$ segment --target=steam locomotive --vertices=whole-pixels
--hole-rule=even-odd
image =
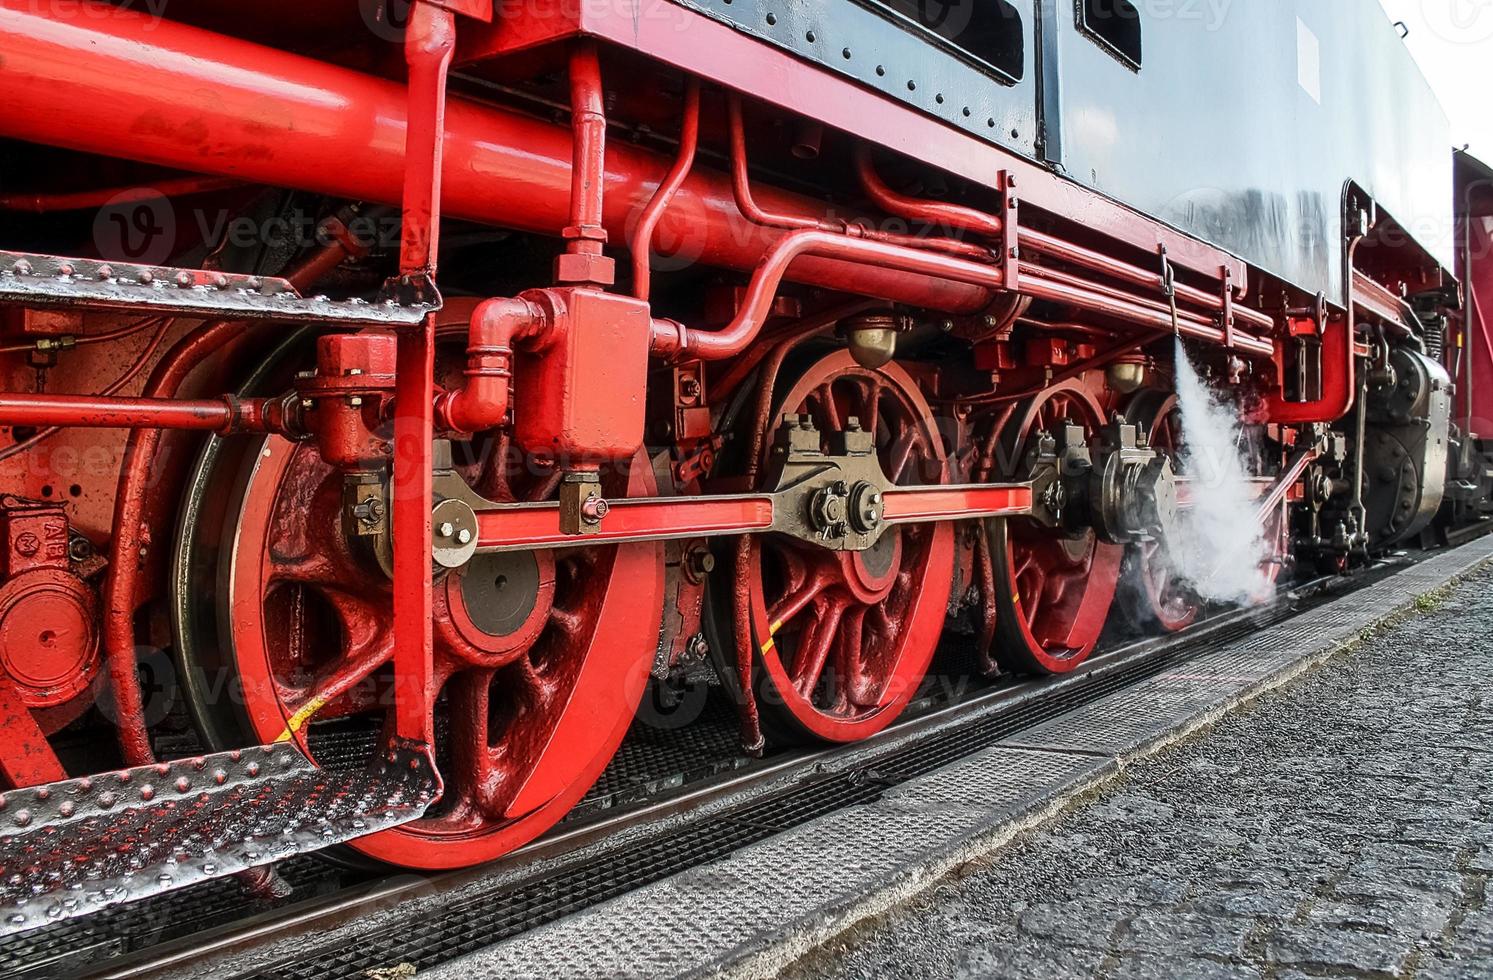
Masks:
[[[1156,630],[1183,630],[1205,605],[1197,587],[1172,573],[1170,527],[1219,491],[1181,465],[1187,439],[1175,392],[1181,349],[1226,399],[1247,450],[1242,483],[1266,581],[1298,567],[1344,572],[1386,550],[1432,545],[1488,517],[1492,282],[1493,172],[1451,147],[1446,118],[1381,12],[1357,0],[1209,5],[1128,0],[601,0],[573,3],[405,0],[0,0],[0,777],[0,926],[11,932],[229,872],[266,887],[268,862],[336,843],[360,859],[430,870],[489,862],[537,838],[581,800],[617,750],[648,686],[707,669],[737,706],[745,749],[791,740],[859,741],[889,726],[916,695],[940,641],[953,635],[976,673],[1062,674],[1080,668],[1121,609]]]

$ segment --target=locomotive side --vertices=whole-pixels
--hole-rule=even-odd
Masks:
[[[1228,7],[1214,20],[1158,15],[1121,0],[1022,0],[929,11],[897,1],[789,6],[708,0],[497,9],[487,0],[191,6],[191,10],[0,0],[3,181],[0,503],[0,770],[28,820],[5,847],[12,929],[339,841],[364,858],[430,870],[491,861],[547,831],[588,791],[621,743],[645,689],[710,665],[737,705],[748,750],[778,740],[856,741],[891,725],[924,683],[941,637],[956,634],[982,673],[1075,671],[1120,610],[1154,629],[1185,629],[1207,598],[1173,561],[1186,516],[1226,492],[1239,496],[1259,589],[1298,563],[1338,570],[1484,517],[1490,480],[1478,436],[1489,347],[1480,316],[1487,290],[1485,173],[1449,154],[1446,121],[1383,17],[1348,1]],[[1211,388],[1228,390],[1240,457],[1227,489],[1188,470],[1177,388],[1194,362]],[[214,870],[154,873],[208,852]]]

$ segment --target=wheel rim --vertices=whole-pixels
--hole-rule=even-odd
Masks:
[[[925,676],[944,623],[953,576],[953,527],[943,523],[890,529],[873,550],[862,553],[837,553],[778,536],[763,537],[752,549],[749,605],[758,665],[772,689],[764,707],[801,731],[839,743],[866,737],[888,726],[910,702]],[[808,414],[822,431],[841,430],[851,416],[876,435],[877,450],[884,472],[898,486],[944,483],[949,468],[932,413],[911,378],[895,364],[874,371],[856,365],[847,351],[817,361],[782,397],[775,415]]]
[[[558,821],[594,783],[619,745],[641,698],[657,635],[662,598],[662,551],[655,543],[476,558],[471,566],[436,583],[434,719],[446,794],[422,820],[350,843],[355,852],[417,869],[460,867],[494,859],[531,840]],[[219,554],[218,645],[242,687],[244,724],[261,742],[293,737],[314,761],[330,765],[346,753],[349,730],[373,748],[391,729],[392,601],[389,582],[351,549],[340,531],[341,474],[322,463],[312,447],[273,438],[257,443],[227,514]],[[465,470],[484,494],[496,500],[548,499],[556,481],[511,468],[505,443],[489,451],[486,468]],[[607,477],[603,489],[611,496],[651,494],[654,485],[647,465],[633,465]],[[501,594],[512,583],[526,592],[519,601]]]
[[[1102,542],[1092,530],[1079,535],[1067,535],[1023,519],[996,519],[988,524],[997,579],[997,658],[1016,670],[1063,674],[1079,667],[1097,644],[1116,593],[1124,548]],[[1104,423],[1104,411],[1095,397],[1075,381],[1051,388],[1019,407],[1007,425],[1002,451],[1008,461],[1024,459],[1030,436],[1041,431],[1054,432],[1063,421],[1079,425],[1092,440]]]

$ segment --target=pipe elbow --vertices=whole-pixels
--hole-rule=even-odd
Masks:
[[[495,428],[506,421],[509,409],[514,350],[516,345],[533,346],[545,336],[553,318],[540,305],[522,297],[489,299],[478,305],[471,315],[464,384],[461,388],[442,392],[435,399],[435,415],[438,426],[449,431],[473,433]]]

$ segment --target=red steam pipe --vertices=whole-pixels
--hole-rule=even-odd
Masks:
[[[862,188],[878,207],[892,214],[993,237],[1003,234],[1003,222],[999,217],[968,207],[915,198],[898,193],[884,182],[875,168],[869,146],[858,149],[856,164]],[[1162,288],[1160,271],[1149,271],[1035,229],[1021,228],[1021,248],[1063,261],[1139,286]],[[1224,307],[1222,296],[1176,282],[1174,286],[1178,299],[1214,312],[1221,312]],[[1269,315],[1237,305],[1232,311],[1238,321],[1260,331],[1272,331],[1275,323]]]
[[[792,214],[772,212],[762,207],[754,197],[751,187],[744,126],[740,98],[734,95],[728,99],[728,115],[731,149],[731,166],[733,194],[741,214],[756,225],[787,230],[816,230],[862,238],[882,243],[912,248],[929,248],[977,260],[989,261],[992,257],[990,249],[976,244],[948,238],[922,238],[877,230],[858,223],[841,220],[819,219]]]
[[[400,203],[406,164],[407,89],[402,84],[121,7],[106,18],[90,17],[80,5],[36,5],[28,0],[0,0],[0,95],[7,109],[0,117],[0,135],[176,168],[373,202]],[[460,98],[447,104],[443,212],[452,216],[558,237],[569,222],[573,143],[571,129]],[[658,229],[701,264],[751,270],[782,234],[742,222],[727,177],[697,169],[685,182]],[[809,256],[793,266],[796,281],[954,313],[978,311],[990,301],[988,291],[967,285]],[[667,158],[618,143],[606,152],[603,226],[621,239],[671,165]],[[764,188],[757,199],[775,214],[815,215],[824,211],[820,202]]]
[[[1005,287],[1003,272],[999,268],[934,252],[815,230],[804,229],[787,234],[760,263],[749,284],[737,315],[728,326],[716,331],[689,328],[672,320],[657,319],[653,322],[651,352],[672,359],[720,360],[734,356],[745,350],[758,335],[769,316],[779,287],[791,265],[809,255],[834,258],[860,264],[867,269],[893,270],[944,279],[997,291]]]
[[[1023,228],[1021,234],[1022,248],[1104,274],[1138,286],[1161,289],[1161,277],[1159,271],[1149,271],[1037,230]],[[1178,299],[1214,312],[1221,312],[1223,308],[1222,297],[1182,283],[1173,283]],[[1255,329],[1268,332],[1274,329],[1274,320],[1267,314],[1242,306],[1233,306],[1235,319]]]
[[[863,189],[876,206],[890,214],[974,233],[999,239],[1004,234],[1004,224],[1001,218],[972,208],[907,196],[897,192],[884,182],[874,167],[870,146],[862,145],[857,151],[856,160],[857,172]],[[1023,242],[1027,233],[1023,229]]]
[[[636,298],[647,301],[651,293],[651,248],[659,221],[693,168],[698,144],[700,117],[700,85],[698,79],[691,79],[687,85],[677,158],[670,172],[659,186],[640,218],[630,242],[633,266],[634,292]]]

